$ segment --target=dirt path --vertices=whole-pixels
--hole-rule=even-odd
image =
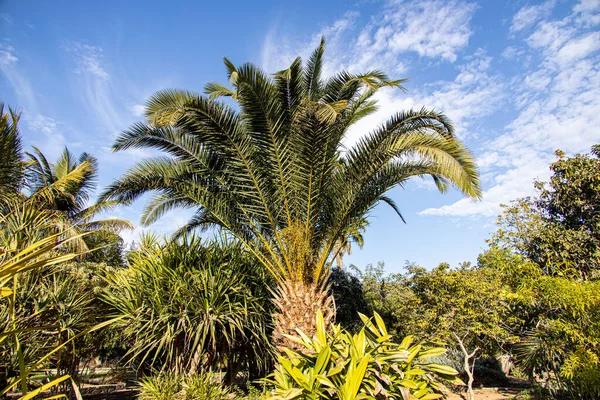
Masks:
[[[524,388],[514,388],[510,387],[505,388],[501,387],[499,388],[489,388],[475,389],[474,391],[476,400],[503,400],[514,399]],[[454,400],[465,399],[461,396],[456,394],[451,394],[446,398],[449,400]]]

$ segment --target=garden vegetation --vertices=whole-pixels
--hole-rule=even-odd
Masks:
[[[600,398],[600,145],[589,153],[567,157],[558,150],[549,182],[536,182],[537,195],[507,204],[477,264],[443,265],[430,269],[408,262],[405,272],[387,275],[383,263],[361,269],[342,264],[352,242],[361,245],[371,210],[383,202],[404,219],[388,192],[414,177],[432,179],[442,193],[452,186],[474,200],[482,196],[474,157],[456,137],[451,123],[442,113],[427,109],[400,111],[348,148],[344,140],[351,126],[377,109],[374,93],[384,88],[402,90],[402,82],[375,70],[356,75],[345,71],[323,78],[324,39],[305,64],[299,57],[286,69],[270,75],[249,63],[236,66],[225,58],[227,84],[208,83],[203,94],[179,90],[161,90],[148,100],[145,120],[125,129],[112,146],[116,152],[136,148],[157,150],[161,155],[140,161],[113,182],[93,202],[99,166],[92,154],[75,155],[67,149],[51,161],[36,147],[25,151],[19,129],[20,112],[0,106],[0,395],[15,394],[22,398],[84,398],[83,386],[99,383],[90,371],[98,360],[110,367],[104,379],[133,380],[139,399],[438,399],[455,390],[474,399],[473,385],[504,382],[514,377],[527,380],[536,396],[581,399]],[[150,192],[141,223],[152,224],[174,208],[192,209],[195,215],[169,238],[147,233],[127,248],[118,233],[134,226],[130,221],[102,216],[116,207],[128,205]]]

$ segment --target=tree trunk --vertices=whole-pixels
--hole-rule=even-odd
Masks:
[[[469,333],[468,332],[462,339],[454,333],[453,334],[457,341],[460,347],[464,357],[464,364],[463,368],[468,377],[468,381],[467,385],[468,389],[468,393],[467,400],[475,400],[475,395],[473,391],[474,373],[475,363],[476,359],[474,358],[479,349],[480,348],[476,348],[472,353],[468,353],[463,340]],[[473,359],[472,363],[469,360]]]
[[[273,301],[278,311],[274,315],[274,329],[273,336],[276,347],[279,352],[283,352],[284,347],[300,351],[300,346],[287,338],[285,335],[299,336],[296,329],[300,330],[310,338],[315,334],[317,310],[321,310],[326,325],[333,323],[335,316],[334,298],[329,293],[327,279],[323,279],[323,283],[313,284],[289,280],[284,281],[279,284]]]

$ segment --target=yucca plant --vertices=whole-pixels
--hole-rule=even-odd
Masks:
[[[161,150],[169,156],[142,160],[107,188],[100,199],[115,199],[127,205],[148,191],[156,193],[143,211],[142,223],[151,224],[173,208],[191,208],[197,212],[175,235],[195,229],[220,227],[245,244],[277,281],[275,339],[281,345],[292,346],[285,337],[299,328],[310,335],[315,331],[313,315],[320,309],[327,324],[333,319],[333,303],[325,288],[330,266],[343,244],[354,238],[377,203],[387,203],[401,216],[396,204],[387,194],[393,187],[403,186],[411,177],[431,177],[443,193],[452,184],[469,197],[478,198],[481,194],[475,162],[470,152],[455,136],[452,124],[442,113],[425,109],[399,112],[350,147],[345,146],[346,134],[355,123],[376,110],[375,93],[383,88],[402,89],[402,80],[393,80],[378,70],[358,74],[342,71],[328,78],[322,77],[324,38],[305,65],[299,57],[286,69],[270,75],[248,62],[237,67],[225,58],[229,85],[210,83],[205,86],[205,96],[182,90],[163,90],[152,96],[146,106],[146,123],[137,123],[119,136],[112,148],[116,151],[138,148]]]
[[[414,399],[435,399],[444,397],[439,391],[443,388],[442,380],[457,384],[463,383],[457,378],[458,372],[451,367],[427,362],[428,358],[438,356],[445,353],[445,348],[426,348],[421,344],[413,344],[414,339],[409,336],[405,338],[398,344],[392,341],[383,321],[377,313],[374,314],[375,323],[365,316],[361,314],[364,327],[354,335],[344,330],[338,325],[333,325],[330,333],[326,327],[322,314],[318,313],[316,319],[316,331],[314,337],[309,337],[299,330],[296,335],[288,338],[298,344],[300,351],[285,349],[285,355],[279,356],[278,365],[269,382],[275,386],[268,399],[304,399],[308,400],[327,399],[345,400],[386,398],[407,400]]]

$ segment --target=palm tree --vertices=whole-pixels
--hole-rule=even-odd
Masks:
[[[18,123],[20,118],[20,113],[8,107],[8,113],[5,113],[4,104],[0,102],[0,194],[12,194],[16,192],[22,182],[23,175],[22,152],[22,145],[18,127]]]
[[[27,153],[29,160],[26,167],[27,179],[27,187],[31,193],[30,199],[36,201],[42,207],[59,213],[63,216],[81,231],[101,230],[118,231],[122,229],[133,229],[131,223],[126,220],[114,218],[99,220],[93,218],[100,213],[113,209],[119,203],[115,201],[99,201],[92,205],[88,206],[91,196],[95,190],[98,171],[98,164],[96,158],[84,152],[78,158],[66,148],[55,163],[50,163],[44,155],[38,148],[34,147],[34,153]]]
[[[304,67],[299,57],[289,67],[270,76],[249,62],[237,67],[225,58],[229,85],[210,83],[205,86],[205,96],[183,90],[163,90],[150,97],[146,109],[147,123],[137,123],[119,136],[113,146],[114,152],[134,148],[158,149],[169,155],[140,161],[106,189],[101,198],[130,203],[146,192],[156,193],[143,210],[142,224],[151,224],[173,208],[189,208],[197,210],[187,224],[176,232],[175,236],[194,229],[220,227],[241,241],[274,277],[278,285],[274,301],[277,307],[274,336],[278,344],[291,345],[284,337],[298,328],[310,336],[314,331],[315,312],[320,309],[329,323],[334,315],[332,300],[325,287],[330,266],[335,260],[334,247],[352,237],[376,205],[381,202],[388,204],[400,215],[398,207],[385,193],[415,176],[431,176],[442,193],[452,184],[468,196],[478,198],[481,194],[475,161],[467,148],[456,139],[452,125],[443,114],[427,109],[399,112],[378,128],[363,136],[353,147],[346,149],[342,141],[351,126],[377,109],[372,96],[381,88],[401,88],[402,80],[391,80],[379,70],[356,75],[343,71],[325,79],[321,75],[325,43],[323,39]]]

